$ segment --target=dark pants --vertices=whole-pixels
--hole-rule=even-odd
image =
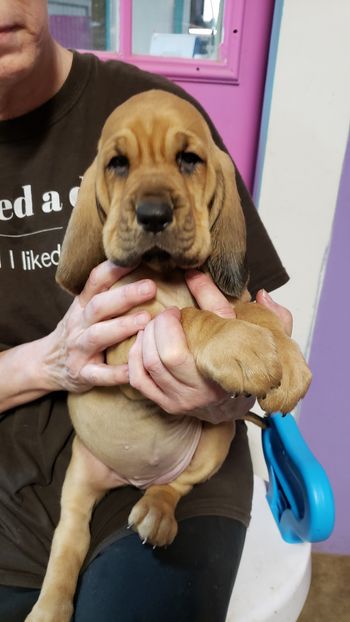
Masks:
[[[173,544],[165,549],[154,549],[150,546],[141,544],[138,534],[131,534],[111,544],[92,561],[80,578],[76,596],[74,622],[196,622],[224,622],[243,547],[246,529],[241,522],[230,519],[211,516],[184,520],[179,525],[179,532]],[[22,622],[38,598],[39,590],[0,586],[0,622]]]

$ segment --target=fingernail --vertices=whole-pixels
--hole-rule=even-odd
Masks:
[[[264,299],[268,301],[273,302],[272,298],[271,297],[268,292],[264,289],[262,289],[262,295]]]
[[[148,322],[150,318],[149,314],[148,314],[144,312],[136,315],[134,319],[136,325],[139,326],[145,326]]]
[[[174,306],[166,308],[166,311],[172,313],[170,314],[178,319],[179,319],[181,314],[179,308]]]
[[[152,287],[150,283],[146,281],[141,283],[140,284],[138,288],[138,292],[143,295],[145,295],[151,293],[152,289]]]

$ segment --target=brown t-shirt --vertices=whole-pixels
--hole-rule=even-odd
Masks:
[[[1,184],[0,207],[0,350],[40,338],[53,330],[71,302],[71,297],[56,285],[54,277],[64,233],[83,173],[95,156],[97,142],[103,123],[113,109],[134,94],[153,88],[170,90],[192,101],[190,97],[175,85],[162,78],[117,61],[102,63],[95,56],[75,53],[72,68],[64,85],[57,95],[38,109],[22,117],[0,123],[0,172]],[[67,413],[65,392],[57,392],[3,413],[0,420],[0,584],[39,587],[45,571],[53,530],[58,521],[60,490],[71,452],[72,430]],[[195,515],[214,514],[236,518],[245,524],[249,522],[252,487],[252,471],[244,424],[240,424],[229,455],[221,471],[206,484],[196,486],[192,492],[180,502],[177,514],[179,519]],[[253,294],[260,288],[273,289],[283,284],[288,278],[269,239],[242,181],[238,175],[238,184],[248,229],[248,265],[250,272],[250,289]],[[128,512],[141,493],[135,488],[127,487],[110,492],[95,510],[91,525],[92,541],[87,561],[112,539],[124,536]],[[224,146],[213,127],[213,135],[219,145]]]

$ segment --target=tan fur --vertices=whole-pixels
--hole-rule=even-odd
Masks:
[[[201,373],[219,384],[230,393],[253,393],[267,411],[289,411],[306,392],[311,376],[298,347],[284,332],[279,320],[262,306],[248,302],[245,266],[245,223],[236,186],[234,167],[229,157],[218,149],[202,116],[192,105],[171,94],[160,91],[150,91],[132,98],[113,112],[103,128],[96,159],[84,176],[77,203],[68,226],[57,274],[58,283],[73,293],[80,293],[92,268],[106,257],[121,265],[140,265],[136,270],[117,283],[115,287],[148,276],[157,282],[157,298],[141,307],[155,315],[168,306],[178,306],[181,310],[181,320],[188,344]],[[149,458],[139,445],[137,455],[126,458],[116,451],[115,440],[144,439],[165,433],[172,418],[130,387],[95,388],[86,394],[69,396],[69,410],[77,435],[61,498],[62,516],[55,533],[48,569],[38,602],[26,622],[68,622],[72,612],[72,601],[79,572],[89,543],[88,526],[93,508],[106,491],[121,484],[116,473],[128,471],[137,474]],[[175,511],[178,501],[196,484],[210,478],[221,466],[227,455],[234,432],[233,422],[217,425],[203,424],[199,443],[189,466],[170,484],[150,486],[131,512],[129,519],[141,538],[155,545],[170,544],[177,533]],[[197,309],[184,281],[183,268],[202,267],[210,272],[217,285],[233,299],[237,320],[221,318],[210,312]],[[135,208],[144,198],[157,196],[172,205],[173,219],[170,225],[155,236],[145,232],[136,219]],[[107,351],[107,361],[114,364],[126,362],[133,338]],[[196,153],[202,160],[191,173],[181,171],[177,158],[182,151]],[[108,164],[119,154],[128,158],[129,168],[126,175],[117,175]],[[168,253],[166,261],[143,257],[156,243],[159,249]]]

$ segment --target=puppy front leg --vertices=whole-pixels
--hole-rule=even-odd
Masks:
[[[210,312],[192,308],[186,308],[181,310],[181,321],[186,337],[189,348],[195,359],[199,371],[205,376],[213,380],[230,393],[250,393],[258,397],[266,395],[271,389],[279,385],[282,375],[282,370],[274,338],[271,331],[242,319],[228,319],[222,318]]]
[[[260,397],[259,402],[261,408],[267,412],[271,412],[280,411],[286,413],[292,410],[301,398],[303,398],[307,391],[311,382],[312,376],[311,372],[297,343],[286,334],[282,325],[278,317],[270,310],[257,303],[238,303],[235,307],[236,314],[238,319],[242,319],[268,329],[273,335],[282,367],[282,376],[280,384],[276,387],[267,392],[265,396]]]
[[[89,523],[94,506],[104,495],[105,490],[90,477],[91,473],[87,467],[87,451],[76,437],[73,442],[72,457],[68,468],[63,486],[61,500],[61,517],[54,534],[48,566],[38,601],[24,622],[70,622],[73,611],[73,599],[80,570],[88,550],[90,539]]]

